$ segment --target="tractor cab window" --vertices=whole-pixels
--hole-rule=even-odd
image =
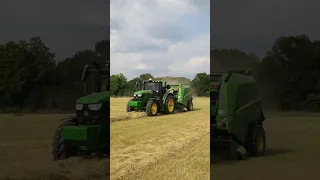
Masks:
[[[160,90],[160,85],[162,85],[158,82],[146,82],[144,85],[144,90],[161,91]]]

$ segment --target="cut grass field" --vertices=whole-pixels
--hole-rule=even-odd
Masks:
[[[112,180],[119,179],[200,179],[202,180],[209,179],[210,172],[209,129],[209,116],[210,112],[209,107],[209,98],[194,98],[194,111],[186,112],[179,112],[169,115],[161,115],[154,117],[145,117],[145,113],[138,113],[136,112],[126,113],[125,109],[128,98],[115,98],[111,100],[111,128],[111,143],[110,172]]]
[[[320,158],[319,154],[320,150],[320,144],[319,140],[320,134],[320,115],[301,113],[288,113],[282,114],[269,115],[265,123],[265,128],[267,136],[267,149],[265,157],[251,158],[241,161],[225,161],[214,158],[211,170],[211,178],[217,180],[255,180],[288,179],[292,180],[311,179],[320,179],[319,166]]]

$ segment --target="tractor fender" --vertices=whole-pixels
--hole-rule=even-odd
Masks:
[[[165,103],[165,101],[169,95],[175,96],[173,94],[173,92],[174,91],[170,90],[168,91],[167,91],[164,95],[162,99],[162,103]]]

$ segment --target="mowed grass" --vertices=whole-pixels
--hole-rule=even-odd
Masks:
[[[286,179],[294,180],[309,179],[320,179],[319,166],[320,158],[319,154],[320,150],[320,143],[319,139],[320,135],[320,115],[303,113],[287,113],[283,114],[275,114],[267,119],[265,123],[265,128],[267,135],[267,147],[266,156],[257,158],[251,158],[241,161],[222,161],[214,157],[211,172],[211,178],[217,180],[257,180]]]
[[[0,179],[33,180],[62,180],[69,179],[73,180],[88,179],[105,179],[108,173],[109,160],[102,160],[73,158],[68,160],[57,163],[52,163],[51,149],[52,137],[57,126],[62,122],[59,120],[67,115],[27,115],[23,116],[1,115],[0,116]]]
[[[125,112],[125,108],[128,98],[115,98],[111,100],[111,117],[115,118],[117,122],[111,123],[111,154],[110,169],[111,179],[204,179],[209,179],[210,174],[209,125],[210,118],[209,117],[210,111],[209,98],[194,98],[194,111],[186,112],[179,112],[169,115],[161,115],[154,117],[146,117],[143,113],[139,113],[140,118],[136,118],[133,114],[136,112],[128,113]],[[120,121],[119,117],[125,117],[126,121]]]

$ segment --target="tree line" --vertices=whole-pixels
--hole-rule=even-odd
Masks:
[[[63,111],[74,111],[75,99],[83,95],[84,91],[80,78],[84,65],[95,62],[102,63],[107,60],[110,64],[110,42],[107,40],[102,40],[96,43],[94,49],[88,49],[77,52],[73,56],[61,61],[57,61],[55,55],[39,37],[33,37],[28,40],[12,41],[0,45],[0,109],[2,112],[27,111],[48,110]],[[239,69],[252,68],[255,76],[261,88],[264,105],[273,108],[285,110],[293,110],[310,109],[319,111],[320,107],[320,40],[312,40],[305,34],[294,36],[286,36],[277,38],[272,46],[262,58],[254,54],[245,53],[240,50],[228,49],[211,49],[211,71],[223,71]],[[135,90],[134,88],[135,82],[146,79],[153,76],[150,74],[143,74],[129,81],[123,74],[115,74],[110,77],[110,86],[111,94],[115,96],[131,96]],[[162,77],[161,79],[176,82],[191,84],[194,92],[201,96],[208,96],[209,75],[205,73],[199,73],[191,80],[184,78]]]
[[[210,87],[210,75],[206,73],[197,73],[193,79],[191,80],[187,78],[183,77],[155,77],[149,73],[142,74],[138,77],[133,78],[132,80],[128,80],[124,75],[123,73],[118,73],[120,74],[115,74],[110,76],[110,92],[112,96],[132,96],[134,92],[136,92],[138,87],[135,86],[137,82],[141,82],[141,81],[150,79],[151,78],[154,80],[160,80],[167,81],[168,84],[174,84],[172,85],[183,84],[189,84],[195,95],[200,96],[210,96],[209,85]]]
[[[102,63],[109,60],[110,43],[109,40],[102,40],[97,42],[92,50],[88,49],[77,52],[73,56],[62,61],[57,61],[55,55],[46,44],[42,41],[40,37],[33,37],[28,40],[21,40],[16,42],[12,41],[0,45],[0,110],[3,112],[10,112],[29,111],[34,112],[40,109],[43,111],[47,110],[62,111],[74,111],[75,105],[75,99],[83,95],[84,91],[83,85],[81,82],[81,75],[83,68],[86,64],[91,64],[94,62]]]
[[[281,110],[314,110],[319,111],[320,109],[319,102],[320,104],[320,40],[311,40],[307,35],[303,34],[301,35],[280,37],[275,40],[271,48],[267,51],[265,55],[261,58],[254,54],[249,54],[239,50],[229,49],[211,49],[211,71],[225,71],[229,70],[250,68],[254,70],[254,75],[260,86],[263,98],[264,105],[269,108]]]

